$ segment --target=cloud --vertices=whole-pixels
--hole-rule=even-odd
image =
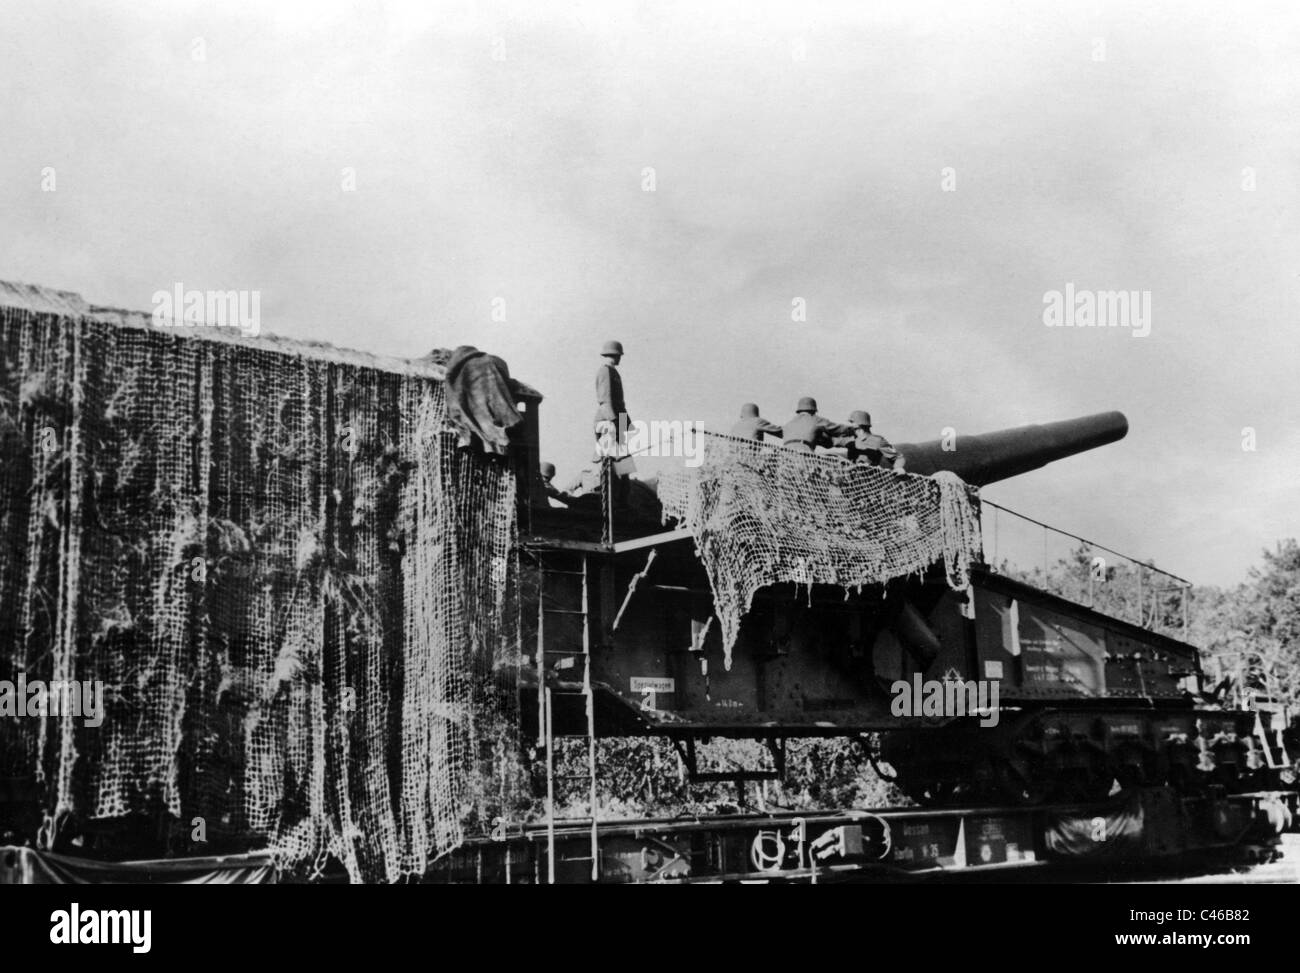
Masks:
[[[1128,441],[995,488],[998,498],[1098,540],[1131,539],[1143,553],[1196,580],[1235,581],[1275,537],[1300,533],[1284,494],[1300,465],[1294,377],[1297,288],[1297,18],[1282,7],[1083,5],[1035,12],[1020,5],[629,5],[358,5],[89,5],[14,12],[0,41],[4,150],[0,154],[0,276],[79,290],[91,300],[144,308],[159,287],[261,288],[268,328],[399,355],[469,342],[504,355],[519,375],[542,389],[544,450],[565,476],[589,456],[592,375],[600,342],[618,336],[629,348],[624,370],[633,415],[728,425],[741,401],[757,400],[780,421],[800,394],[815,394],[834,416],[865,406],[894,440],[931,439],[945,426],[975,432],[1120,407],[1132,422]],[[1081,288],[1151,290],[1152,335],[1043,328],[1042,295],[1071,281]],[[1241,426],[1259,429],[1259,453],[1241,455]],[[40,192],[43,167],[58,170],[58,192]],[[507,322],[491,320],[492,299],[505,299]],[[941,191],[944,167],[956,170],[957,191]],[[343,169],[356,171],[356,193],[341,191]],[[792,299],[806,301],[807,321],[791,320]],[[1245,168],[1255,169],[1257,189],[1242,191]]]

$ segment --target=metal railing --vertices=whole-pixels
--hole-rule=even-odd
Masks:
[[[1029,583],[1099,611],[1154,631],[1187,639],[1192,582],[1132,556],[981,498],[981,520],[986,564],[995,571]]]

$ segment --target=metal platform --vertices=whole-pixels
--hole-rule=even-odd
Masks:
[[[756,813],[596,822],[586,819],[557,821],[552,834],[546,822],[498,829],[495,836],[471,839],[428,869],[423,881],[438,884],[626,884],[821,883],[859,881],[919,881],[954,878],[1005,880],[1009,872],[1066,864],[1104,865],[1115,875],[1156,863],[1215,851],[1240,851],[1245,861],[1264,862],[1276,853],[1282,833],[1300,831],[1300,796],[1291,791],[1180,799],[1164,787],[1122,793],[1100,804],[936,809],[896,807],[865,811]],[[269,852],[143,861],[105,862],[10,847],[0,849],[0,884],[76,883],[81,884],[263,883],[278,881]],[[308,881],[345,882],[342,870],[328,868]]]
[[[754,814],[597,822],[594,870],[591,820],[569,820],[549,834],[546,824],[499,831],[494,838],[472,840],[436,864],[424,878],[428,882],[484,884],[816,882],[924,877],[1038,868],[1053,863],[1111,863],[1122,869],[1165,858],[1243,846],[1275,846],[1281,832],[1300,829],[1300,809],[1295,792],[1272,792],[1182,799],[1163,787],[1121,793],[1099,804],[972,808],[886,808],[867,811]]]

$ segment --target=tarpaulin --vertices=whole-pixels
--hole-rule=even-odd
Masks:
[[[214,857],[128,862],[104,862],[42,852],[28,847],[0,846],[0,884],[275,884],[277,875],[268,855],[248,854]]]
[[[1045,831],[1046,847],[1049,854],[1059,857],[1097,859],[1139,853],[1143,850],[1144,808],[1136,793],[1123,803],[1099,812],[1078,813],[1056,812],[1048,815]]]
[[[460,433],[461,445],[470,445],[476,437],[486,452],[504,455],[508,450],[508,431],[522,421],[511,390],[508,366],[501,358],[487,354],[472,346],[459,346],[453,353],[446,370],[447,396],[447,416]]]

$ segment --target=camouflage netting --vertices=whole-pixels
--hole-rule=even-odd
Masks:
[[[742,618],[759,588],[779,583],[822,584],[851,589],[919,572],[943,559],[949,584],[961,591],[969,585],[968,567],[982,552],[975,490],[950,473],[924,477],[851,464],[837,457],[815,454],[707,433],[701,466],[661,478],[659,489],[665,520],[675,518],[691,531],[711,585],[728,667]]]
[[[97,729],[74,716],[0,717],[0,775],[39,781],[52,817],[115,818],[136,812],[204,819],[208,834],[265,842],[283,867],[307,868],[335,855],[355,880],[389,880],[415,875],[516,794],[518,633],[513,554],[515,478],[507,465],[455,447],[438,365],[377,360],[305,343],[228,336],[214,328],[151,328],[146,317],[77,307],[75,297],[40,290],[28,301],[10,284],[0,314],[0,678],[103,680],[107,717]]]

